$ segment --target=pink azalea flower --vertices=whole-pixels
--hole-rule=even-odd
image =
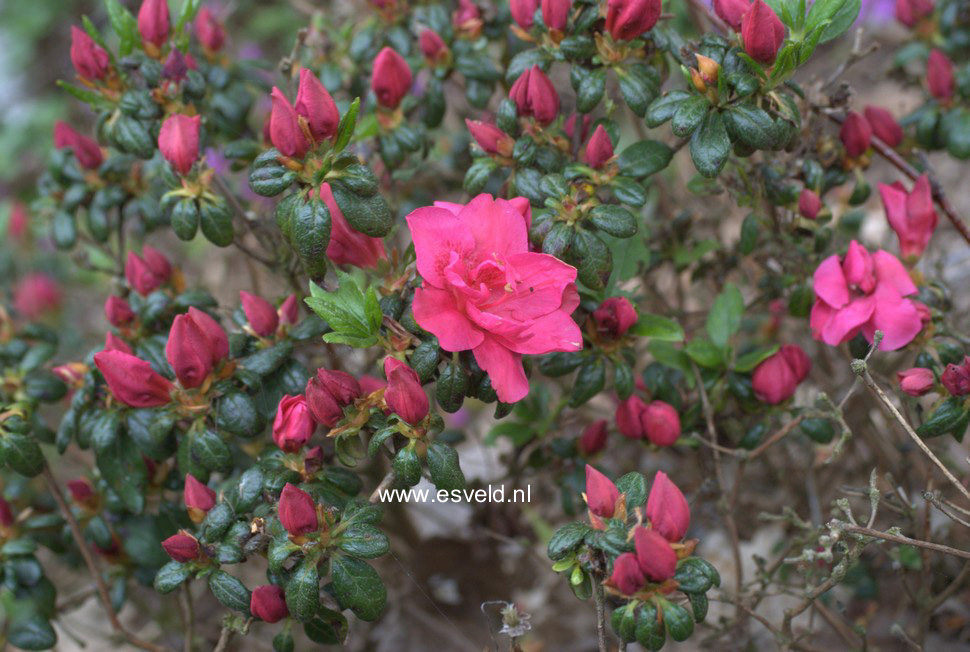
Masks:
[[[816,301],[811,313],[810,321],[814,337],[834,346],[850,339],[860,332],[871,342],[877,329],[885,334],[880,347],[884,351],[896,350],[911,342],[922,329],[920,313],[914,301],[905,297],[916,294],[917,289],[904,267],[896,257],[882,249],[872,254],[853,240],[844,259],[835,254],[824,260],[814,273],[814,286]]]
[[[414,210],[406,219],[414,242],[418,270],[425,282],[416,292],[412,309],[417,323],[438,337],[441,347],[449,351],[472,350],[478,364],[488,373],[500,401],[512,403],[528,395],[529,386],[521,361],[522,354],[542,354],[557,351],[576,351],[583,345],[580,329],[570,315],[577,306],[576,269],[549,255],[530,252],[527,233],[531,214],[524,199],[502,200],[483,193],[465,205],[440,202]]]
[[[934,207],[931,187],[927,176],[922,174],[908,193],[902,183],[896,182],[890,185],[880,184],[879,190],[889,223],[899,238],[901,254],[904,259],[916,260],[920,257],[927,246],[938,223],[938,216]]]

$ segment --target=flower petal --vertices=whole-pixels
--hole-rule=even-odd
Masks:
[[[468,227],[452,213],[446,209],[437,207],[421,207],[410,213],[406,219],[414,242],[418,271],[426,282],[438,288],[446,287],[446,283],[442,270],[450,261],[452,251],[462,254],[476,250],[474,238]]]
[[[513,403],[525,397],[529,391],[529,384],[523,368],[520,354],[514,353],[500,344],[490,337],[486,337],[480,345],[473,350],[475,358],[480,367],[487,372],[500,401],[507,403]]]
[[[425,329],[437,336],[441,347],[448,351],[461,351],[475,348],[482,343],[484,336],[457,308],[455,299],[449,292],[431,287],[425,287],[416,289],[413,304],[414,319]]]
[[[871,343],[876,330],[882,331],[884,336],[879,349],[885,351],[892,351],[904,347],[916,337],[922,329],[922,321],[918,311],[912,301],[903,298],[892,288],[881,284],[874,293],[875,307],[872,318],[863,328],[863,333]]]
[[[903,264],[893,255],[883,250],[879,250],[873,254],[873,258],[876,275],[880,286],[885,284],[895,289],[902,296],[916,294],[918,290]]]
[[[524,216],[505,200],[496,200],[489,194],[480,194],[469,202],[463,209],[459,216],[472,233],[477,244],[477,249],[482,260],[491,258],[496,254],[503,256],[528,251],[528,237]]]
[[[814,290],[817,297],[833,308],[841,308],[850,300],[845,276],[843,272],[838,255],[833,255],[823,261],[816,270],[814,274]]]
[[[871,317],[875,308],[875,301],[872,295],[854,300],[846,306],[836,311],[828,321],[822,331],[822,339],[827,343],[834,346],[852,337]]]

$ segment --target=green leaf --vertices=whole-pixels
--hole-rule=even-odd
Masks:
[[[203,202],[200,213],[200,224],[202,233],[209,242],[219,247],[226,247],[232,244],[234,237],[233,216],[225,199],[219,197],[215,202]]]
[[[311,297],[304,300],[310,309],[327,322],[334,331],[323,336],[325,341],[346,344],[359,348],[366,348],[377,343],[380,328],[383,318],[374,288],[370,288],[363,293],[350,275],[337,269],[339,286],[335,292],[327,292],[314,283],[310,283]]]
[[[633,64],[613,68],[617,75],[621,93],[625,101],[634,114],[642,118],[658,95],[660,91],[660,81],[659,76],[653,67],[643,64]]]
[[[693,95],[680,103],[671,121],[671,127],[674,135],[683,138],[691,135],[700,125],[711,108],[711,103],[707,95]]]
[[[959,424],[961,420],[965,418],[966,411],[964,407],[962,397],[951,397],[945,399],[927,420],[916,429],[917,434],[925,438],[935,437],[946,433]]]
[[[43,469],[45,462],[43,454],[40,447],[33,436],[13,433],[7,433],[0,441],[0,448],[3,452],[0,456],[12,470],[24,476],[31,477],[38,475]]]
[[[162,594],[166,594],[173,591],[191,576],[191,565],[171,560],[159,569],[155,577],[153,585],[156,591]]]
[[[740,372],[747,372],[753,370],[756,366],[779,350],[779,345],[776,344],[771,346],[758,348],[737,358],[734,365],[734,370]]]
[[[332,191],[336,202],[342,214],[353,229],[370,237],[383,237],[389,233],[394,223],[394,219],[384,198],[378,193],[367,196],[357,194],[349,189],[342,181],[338,180],[331,184]]]
[[[749,255],[756,247],[760,232],[760,226],[758,218],[753,214],[749,214],[742,222],[739,248],[741,255]]]
[[[673,640],[680,642],[690,637],[693,632],[694,626],[694,622],[689,612],[682,606],[664,600],[662,604],[663,618],[667,631]]]
[[[579,281],[591,289],[598,290],[604,288],[612,271],[612,254],[604,242],[598,235],[582,229],[576,232],[570,248],[567,253],[567,261],[577,267]]]
[[[833,40],[848,30],[855,21],[858,16],[861,9],[861,0],[846,0],[838,10],[830,17],[831,21],[821,36],[820,42],[824,43]]]
[[[674,578],[678,583],[678,588],[685,593],[704,593],[711,588],[712,583],[703,568],[699,567],[693,560],[697,558],[688,558],[681,562],[676,571]]]
[[[337,153],[343,151],[350,142],[356,128],[357,120],[360,104],[360,99],[358,96],[351,104],[340,120],[337,131],[337,138],[334,145],[334,149]]]
[[[453,362],[447,365],[440,375],[435,386],[435,397],[442,409],[449,413],[457,412],[461,407],[469,385],[468,376],[461,365]],[[437,352],[434,357],[437,359]]]
[[[767,111],[751,104],[738,104],[731,107],[723,113],[724,123],[731,140],[755,149],[769,149],[773,146],[775,138],[773,118]]]
[[[186,25],[190,24],[197,12],[201,4],[201,0],[183,0],[181,6],[178,17],[176,22],[174,31],[177,36],[181,36]]]
[[[386,589],[377,572],[365,562],[352,557],[341,555],[334,557],[331,563],[332,583],[334,595],[341,607],[351,609],[358,618],[365,621],[374,621],[380,616],[384,608],[387,596]]]
[[[193,457],[209,470],[226,472],[232,469],[233,463],[231,450],[219,434],[211,430],[206,430],[196,434],[193,438],[190,450]]]
[[[636,178],[643,178],[654,174],[666,168],[673,156],[673,150],[665,144],[658,141],[644,140],[633,144],[626,148],[618,157],[618,164],[621,174]]]
[[[99,94],[92,91],[75,86],[62,80],[57,80],[56,85],[60,88],[66,91],[77,99],[89,105],[93,108],[108,108],[111,103]]]
[[[48,621],[41,614],[33,613],[28,616],[20,618],[12,618],[8,619],[9,627],[7,634],[7,642],[16,647],[25,650],[47,650],[54,647],[57,642],[57,635]]]
[[[599,229],[618,238],[627,238],[636,234],[638,230],[637,218],[627,209],[617,205],[607,204],[601,204],[589,211],[590,222]]]
[[[125,57],[132,53],[136,46],[140,46],[141,41],[136,18],[117,0],[105,0],[106,10],[113,29],[120,41],[119,48],[119,56]]]
[[[577,95],[577,110],[582,113],[589,113],[594,110],[602,98],[605,91],[606,69],[599,67],[592,69],[585,68],[579,65],[573,65],[570,70],[570,78],[571,84]]]
[[[675,342],[682,341],[685,336],[683,328],[675,321],[661,316],[647,313],[641,314],[637,322],[631,327],[630,332],[636,335],[664,341]]]
[[[654,128],[673,118],[681,103],[691,97],[690,93],[680,90],[674,90],[654,100],[649,106],[646,112],[645,119],[647,126]]]
[[[547,554],[551,560],[557,561],[566,557],[568,553],[577,548],[582,542],[591,529],[588,525],[580,521],[576,521],[567,524],[559,528],[552,536],[549,541],[547,548]]]
[[[579,407],[598,394],[605,387],[605,377],[606,365],[603,357],[596,356],[589,359],[581,366],[574,382],[569,401],[570,407]]]
[[[719,368],[723,366],[724,362],[724,353],[722,349],[710,341],[702,338],[696,338],[689,341],[684,350],[688,357],[700,366],[707,368]]]
[[[700,125],[693,133],[690,143],[690,154],[695,166],[699,173],[708,178],[715,178],[724,166],[730,153],[731,143],[721,114],[716,111],[709,111]]]
[[[428,448],[426,459],[431,479],[437,489],[449,491],[463,489],[465,485],[465,479],[459,463],[458,455],[454,448],[440,441],[433,441]]]
[[[317,567],[317,561],[313,559],[306,559],[296,570],[285,586],[285,600],[289,611],[298,621],[305,622],[314,617],[320,606],[319,587],[319,573]]]
[[[691,605],[694,619],[698,623],[704,621],[708,612],[709,602],[707,596],[701,593],[688,593],[687,596]]]
[[[421,480],[421,464],[420,459],[415,451],[410,447],[405,447],[398,451],[392,462],[392,469],[396,478],[402,483],[407,486],[414,486]]]
[[[660,650],[664,645],[666,641],[666,634],[664,626],[658,616],[658,612],[654,604],[644,603],[641,609],[638,610],[636,618],[636,641],[647,650],[654,652]]]
[[[744,309],[743,298],[738,288],[732,283],[727,283],[722,291],[715,300],[707,318],[706,328],[712,342],[722,350],[727,348],[731,336],[737,332],[740,327]]]
[[[240,580],[222,570],[215,570],[208,580],[210,589],[218,601],[227,608],[242,612],[248,613],[250,602],[250,592]]]
[[[379,557],[389,552],[389,542],[387,536],[376,526],[366,523],[354,523],[342,532],[338,540],[338,547],[343,551],[352,556],[366,559]]]
[[[176,203],[173,207],[170,222],[173,230],[178,238],[185,241],[189,241],[193,239],[197,233],[200,220],[200,213],[197,202],[192,198],[184,198]]]
[[[250,439],[259,435],[265,426],[265,421],[259,412],[255,403],[251,397],[244,393],[237,391],[231,391],[222,396],[216,404],[215,424],[219,429],[244,438]]]
[[[642,474],[634,471],[626,474],[617,480],[616,486],[622,494],[626,494],[626,504],[628,508],[637,507],[643,507],[647,499],[647,493],[646,480]]]
[[[331,233],[331,215],[327,206],[318,196],[297,205],[292,215],[290,223],[290,242],[296,251],[307,274],[312,279],[322,278],[326,272],[327,260],[326,251],[330,241]]]

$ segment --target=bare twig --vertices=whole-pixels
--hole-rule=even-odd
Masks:
[[[388,471],[382,480],[369,497],[369,503],[374,504],[380,501],[382,493],[390,487],[395,482],[395,476],[393,470],[392,471]]]
[[[604,596],[603,587],[597,579],[595,582],[594,595],[597,617],[597,626],[598,646],[599,652],[607,652],[605,633],[605,621]]]
[[[970,552],[939,544],[881,531],[866,527],[836,521],[835,529],[848,533],[885,540],[903,545],[910,545],[970,560]]]

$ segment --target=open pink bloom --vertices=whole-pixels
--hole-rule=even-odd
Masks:
[[[531,216],[522,210],[525,201],[495,199],[483,193],[464,206],[443,202],[417,209],[406,217],[414,243],[418,270],[425,282],[415,293],[413,309],[417,323],[438,337],[441,347],[449,351],[472,350],[478,364],[487,372],[501,402],[516,402],[527,395],[530,387],[521,362],[521,354],[542,354],[557,351],[577,351],[583,346],[580,328],[570,316],[578,304],[575,269],[550,255],[530,252],[527,232]]]
[[[917,289],[904,267],[895,256],[882,250],[872,254],[853,240],[844,259],[835,254],[824,260],[815,271],[814,282],[816,301],[811,313],[810,322],[814,337],[834,346],[850,339],[860,332],[871,342],[876,330],[882,331],[884,335],[880,348],[885,351],[897,350],[912,341],[922,328],[922,320],[915,302],[907,297],[916,293]]]
[[[926,248],[938,222],[938,216],[934,207],[931,188],[928,177],[924,174],[916,182],[909,193],[899,181],[890,185],[880,184],[879,190],[889,223],[899,238],[901,255],[905,259],[918,259]]]

